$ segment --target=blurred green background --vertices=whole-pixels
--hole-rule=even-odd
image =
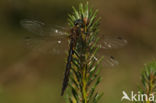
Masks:
[[[33,34],[26,31],[20,26],[19,21],[23,19],[33,19],[42,20],[47,23],[52,25],[65,25],[68,13],[72,12],[71,6],[79,4],[80,0],[14,0],[1,0],[0,3],[0,103],[65,103],[64,98],[60,96],[61,87],[62,83],[63,75],[65,67],[65,59],[66,55],[62,54],[58,55],[33,51],[25,46],[25,36]],[[99,9],[99,14],[97,15],[102,17],[102,21],[100,26],[101,32],[99,33],[110,34],[119,34],[123,36],[128,40],[128,44],[124,47],[119,49],[108,51],[112,54],[118,59],[120,65],[113,67],[103,67],[101,75],[102,75],[103,79],[97,91],[103,91],[105,96],[101,99],[101,103],[121,103],[122,91],[124,90],[128,92],[132,91],[132,90],[137,92],[137,86],[141,84],[140,79],[140,75],[143,68],[144,64],[155,59],[156,55],[155,50],[156,52],[156,1],[154,0],[90,0],[90,6]],[[44,47],[40,49],[44,51]]]

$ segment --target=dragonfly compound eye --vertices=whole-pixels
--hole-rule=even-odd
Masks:
[[[82,27],[83,25],[83,21],[81,19],[77,19],[79,20],[76,20],[74,24],[76,25],[74,26],[77,26]]]

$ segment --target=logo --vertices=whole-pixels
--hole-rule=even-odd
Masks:
[[[141,94],[141,92],[136,93],[136,95],[132,90],[129,96],[125,91],[122,91],[123,97],[122,96],[121,101],[125,100],[132,101],[151,101],[149,102],[153,101],[154,103],[155,99],[154,94],[148,94],[150,95],[145,94]]]

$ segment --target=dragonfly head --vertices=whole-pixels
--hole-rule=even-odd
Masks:
[[[80,32],[83,32],[84,34],[88,34],[88,32],[86,32],[85,28],[86,22],[87,24],[87,19],[82,19],[84,20],[81,19],[79,19],[75,21],[74,25],[78,28],[79,28]]]
[[[78,27],[82,28],[83,26],[83,21],[80,19],[79,19],[75,21],[74,25],[77,27]]]

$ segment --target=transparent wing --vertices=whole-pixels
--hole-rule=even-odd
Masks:
[[[119,64],[118,60],[115,59],[115,57],[106,55],[102,55],[103,57],[103,61],[102,59],[101,65],[105,67],[113,67],[118,65]],[[99,60],[101,56],[97,55],[97,56],[93,58],[97,61]]]
[[[106,51],[102,50],[104,49],[115,49],[120,48],[124,46],[128,43],[127,40],[120,36],[116,35],[108,35],[110,36],[106,35],[102,35],[100,38],[98,45],[98,46],[100,49],[98,53],[97,54],[97,58],[99,58],[103,56],[104,58],[101,64],[103,65],[101,66],[111,66],[111,67],[115,66],[119,64],[118,60],[113,56],[109,56],[108,52],[109,52],[108,50]]]
[[[67,30],[68,29],[61,26],[59,26],[51,27],[47,25],[43,22],[36,20],[23,19],[25,20],[21,20],[20,23],[22,27],[30,32],[31,32],[40,36],[55,36],[68,35]]]
[[[33,20],[23,19],[25,20],[21,20],[20,23],[22,27],[30,32],[40,35],[43,35],[45,31],[45,24],[44,23],[39,21]]]
[[[55,27],[51,27],[50,30],[50,36],[56,35],[55,36],[57,35],[58,36],[68,36],[69,34],[69,28],[66,28],[61,26],[55,25]]]
[[[109,35],[105,36],[107,35],[102,35],[100,38],[99,45],[98,43],[99,48],[106,49],[110,49],[119,48],[124,46],[128,43],[127,40],[120,36],[115,35],[111,35],[107,36]]]
[[[58,55],[64,53],[67,47],[67,42],[68,44],[67,40],[63,39],[62,40],[58,39],[43,39],[39,38],[41,39],[37,38],[38,39],[34,38],[26,37],[25,40],[26,48],[27,48],[33,52],[41,54],[51,54]]]
[[[111,67],[118,65],[119,64],[118,60],[114,59],[116,58],[112,56],[109,56],[105,55],[104,58],[103,62],[102,60],[102,65],[105,66],[113,66]]]
[[[66,40],[68,36],[67,30],[68,29],[61,26],[56,26],[52,28],[52,27],[45,25],[46,24],[40,21],[35,20],[31,20],[25,19],[20,21],[21,26],[28,31],[34,33],[32,34],[37,34],[35,35],[30,34],[25,37],[25,41],[26,47],[33,50],[34,51],[42,53],[51,53],[58,54],[62,53],[63,50],[66,50],[62,48],[67,46],[64,45],[68,45],[64,42]]]

